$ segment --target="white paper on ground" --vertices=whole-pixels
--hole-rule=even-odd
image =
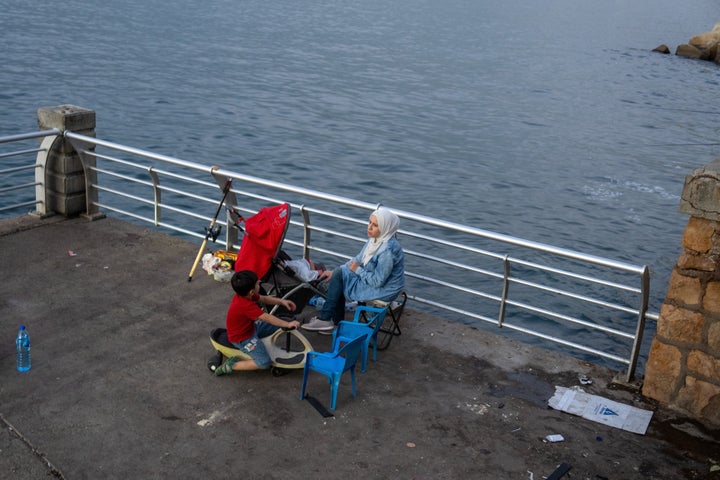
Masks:
[[[549,399],[548,404],[551,408],[562,411],[617,428],[640,434],[645,434],[651,419],[653,412],[616,402],[580,391],[562,387],[556,386],[555,394]]]

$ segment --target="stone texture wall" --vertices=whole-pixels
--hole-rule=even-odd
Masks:
[[[662,306],[646,369],[643,390],[644,395],[687,413],[714,426],[720,426],[720,159],[687,176],[681,199],[680,211],[691,215],[682,240],[683,249],[672,272],[665,301]]]

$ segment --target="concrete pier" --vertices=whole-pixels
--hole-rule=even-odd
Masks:
[[[572,465],[564,479],[619,479],[720,478],[713,467],[719,461],[720,433],[658,406],[631,387],[612,383],[617,373],[568,357],[424,314],[412,302],[402,319],[403,332],[358,379],[358,398],[351,397],[348,377],[342,380],[335,417],[324,418],[306,401],[300,400],[301,372],[275,377],[266,371],[215,377],[205,367],[212,350],[208,338],[209,330],[223,324],[232,289],[199,272],[191,284],[186,279],[199,245],[111,218],[90,222],[83,218],[26,216],[0,221],[0,260],[5,278],[0,284],[0,426],[0,476],[5,479],[291,478],[444,479],[540,479],[549,476],[561,462]],[[575,387],[615,401],[655,411],[646,435],[631,433],[548,408],[555,386]],[[32,339],[32,369],[25,373],[16,372],[13,343],[19,324],[26,324]],[[308,392],[327,406],[330,389],[323,378],[311,375]],[[307,333],[316,350],[327,350],[330,338]],[[565,441],[551,444],[542,440],[549,434],[561,434]],[[581,375],[593,380],[588,386],[579,384]]]

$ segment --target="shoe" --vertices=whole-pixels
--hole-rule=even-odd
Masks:
[[[323,320],[317,317],[312,317],[309,322],[301,326],[304,330],[313,331],[332,331],[335,327],[334,322],[330,321]]]
[[[333,335],[334,331],[335,331],[335,327],[333,327],[333,328],[329,330],[324,330],[316,332],[321,335],[325,335],[328,336]]]
[[[237,357],[233,357],[228,359],[225,363],[215,369],[215,375],[218,376],[229,374],[233,372],[233,365],[241,359]]]

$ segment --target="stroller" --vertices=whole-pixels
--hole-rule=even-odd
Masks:
[[[323,293],[316,287],[314,282],[301,278],[298,270],[289,266],[293,261],[281,248],[290,223],[291,212],[288,203],[276,206],[263,208],[245,221],[245,234],[234,265],[234,271],[251,270],[256,273],[261,280],[261,285],[264,294],[292,300],[296,305],[295,315],[302,311],[314,295]],[[292,314],[281,307],[277,307],[270,312],[278,316],[287,316]]]
[[[281,249],[290,221],[290,206],[285,203],[281,205],[263,208],[245,221],[244,236],[234,264],[234,271],[251,270],[261,279],[261,289],[264,294],[292,300],[296,306],[295,312],[289,312],[285,308],[276,306],[269,312],[279,317],[288,317],[301,312],[308,302],[319,290],[307,283],[297,278],[294,271],[285,265],[289,258]],[[306,353],[312,349],[310,343],[299,331],[280,329],[270,336],[262,339],[273,361],[271,371],[274,376],[280,376],[290,370],[304,368]],[[217,328],[212,330],[210,340],[217,353],[208,360],[208,368],[213,372],[223,361],[224,357],[249,358],[228,341],[226,328]]]

